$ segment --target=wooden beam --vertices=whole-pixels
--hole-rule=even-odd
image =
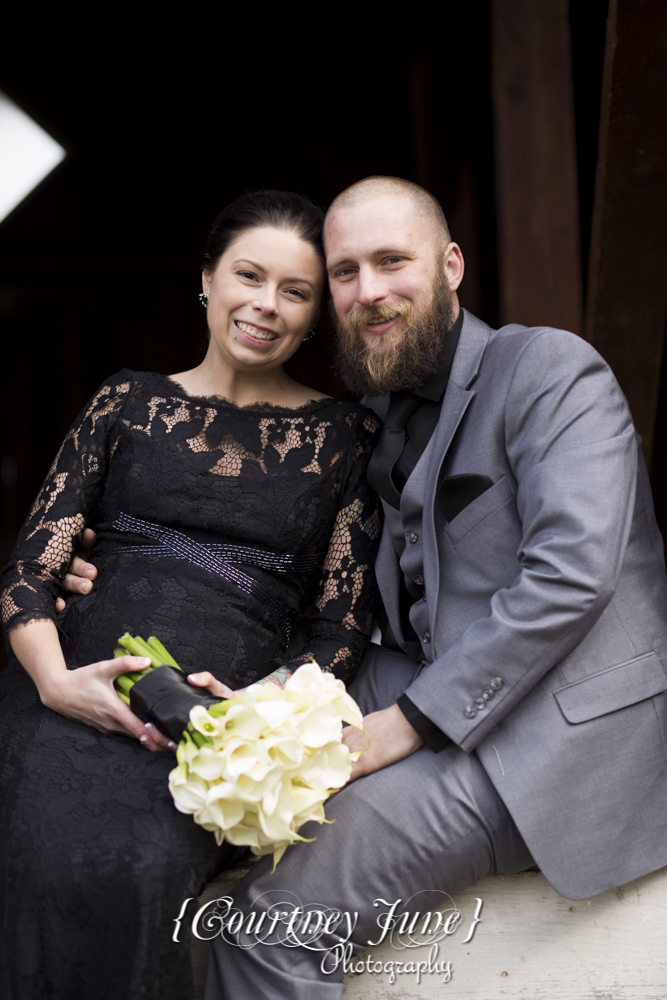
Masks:
[[[545,324],[581,332],[581,278],[575,129],[568,0],[491,0],[492,70],[501,321],[534,325]]]
[[[598,157],[586,309],[585,334],[612,367],[628,399],[638,431],[643,439],[647,463],[651,463],[667,309],[667,4],[662,0],[610,0],[606,42]]]

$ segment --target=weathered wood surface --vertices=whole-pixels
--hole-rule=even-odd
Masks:
[[[548,325],[580,333],[582,316],[577,166],[568,0],[491,0],[492,77],[501,323],[517,322],[529,325]]]
[[[428,962],[429,946],[398,951],[388,940],[359,957],[356,962],[370,956],[376,969],[379,962],[386,970],[347,974],[345,1000],[429,1000],[449,996],[458,1000],[656,1000],[667,999],[667,868],[587,901],[569,901],[557,895],[538,871],[486,878],[475,887],[457,896],[455,902],[463,917],[460,928],[440,942],[436,962],[451,962],[451,980],[443,984],[443,975],[425,972],[418,984],[416,973],[400,972],[392,984],[389,962]],[[237,870],[224,875],[208,887],[202,901],[227,894],[245,872]],[[194,950],[198,1000],[203,997],[207,947],[198,941]],[[472,940],[464,944],[476,912],[478,899],[484,900]]]
[[[386,974],[363,973],[349,977],[345,1000],[379,1000],[393,995],[402,1000],[422,1000],[449,995],[457,1000],[520,1000],[664,1000],[667,996],[667,868],[587,901],[572,902],[557,895],[538,871],[487,878],[455,899],[464,917],[460,930],[440,944],[439,961],[452,960],[452,980],[444,986],[440,975],[425,975],[418,987],[415,975],[400,975],[392,987]],[[395,952],[386,942],[374,951],[375,961],[427,959],[428,948],[420,949],[421,956]],[[477,897],[483,899],[481,919],[469,944],[462,944],[475,914]]]
[[[585,336],[610,364],[629,402],[637,430],[643,438],[646,461],[651,463],[667,311],[667,94],[667,4],[662,0],[610,0],[607,30],[596,184],[587,291]]]

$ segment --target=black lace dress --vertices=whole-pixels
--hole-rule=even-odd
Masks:
[[[317,400],[295,410],[263,405],[240,408],[220,398],[194,398],[166,376],[123,371],[103,384],[70,431],[28,517],[2,581],[2,612],[6,630],[40,618],[56,621],[68,668],[109,658],[121,633],[158,635],[186,671],[206,669],[234,688],[246,685],[290,661],[285,650],[292,624],[311,606],[304,650],[345,681],[350,678],[363,654],[372,626],[374,601],[373,566],[379,534],[378,509],[364,472],[377,435],[377,419],[361,406],[336,399]],[[78,724],[42,706],[30,678],[14,659],[0,677],[2,943],[0,947],[0,995],[4,998],[188,998],[192,991],[187,934],[176,944],[171,937],[182,904],[225,864],[228,854],[213,837],[175,809],[166,784],[174,756],[150,753],[138,741]],[[93,526],[99,538],[92,558],[100,573],[91,595],[69,596],[66,612],[55,618],[55,597],[83,528]]]

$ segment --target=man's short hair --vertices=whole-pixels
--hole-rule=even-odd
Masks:
[[[355,183],[339,194],[333,201],[328,210],[327,215],[337,208],[348,208],[381,194],[402,194],[408,196],[434,224],[442,242],[442,250],[451,242],[451,235],[441,206],[436,198],[429,192],[414,182],[402,178],[387,176],[371,176]]]

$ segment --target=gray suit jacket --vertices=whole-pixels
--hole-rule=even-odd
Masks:
[[[433,657],[406,691],[413,703],[466,752],[476,752],[546,877],[562,895],[576,899],[593,895],[667,864],[667,589],[661,536],[656,526],[646,468],[625,398],[605,362],[587,342],[565,331],[509,325],[495,332],[467,312],[433,443],[432,459],[415,470],[423,500],[424,574]],[[399,612],[400,571],[396,549],[385,529],[376,567],[387,616],[398,645],[414,656],[414,646],[403,640]],[[447,523],[439,494],[444,477],[471,473],[490,476],[494,485]],[[468,710],[497,677],[503,684],[473,717]],[[381,418],[386,414],[386,398],[367,401]]]

